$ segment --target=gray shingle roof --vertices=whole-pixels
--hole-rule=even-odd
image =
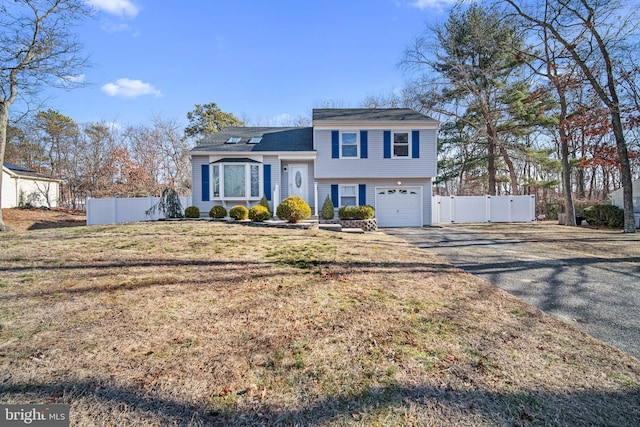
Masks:
[[[372,109],[364,108],[350,108],[346,109],[313,109],[313,122],[399,122],[419,122],[438,123],[434,119],[423,114],[407,108]]]
[[[311,127],[228,127],[203,139],[191,151],[192,153],[203,152],[270,152],[293,151],[313,151],[313,131]],[[237,137],[241,138],[239,142],[235,144],[226,143],[230,137]],[[260,137],[263,139],[258,143],[249,144],[249,140],[255,137]]]
[[[11,164],[6,162],[2,165],[10,170],[13,174],[22,177],[37,179],[52,181],[59,181],[61,180],[51,177],[53,176],[46,175],[24,167]]]

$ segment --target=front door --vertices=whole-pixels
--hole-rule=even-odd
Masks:
[[[289,164],[289,196],[297,196],[308,202],[308,164]]]

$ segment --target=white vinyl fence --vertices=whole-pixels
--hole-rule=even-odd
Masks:
[[[88,198],[86,204],[86,211],[87,225],[112,224],[150,220],[156,220],[164,217],[164,215],[156,209],[155,215],[148,216],[144,213],[159,201],[160,197],[147,197],[145,198]],[[191,205],[192,201],[192,197],[180,197],[180,199],[183,209]]]
[[[433,196],[432,203],[432,220],[433,224],[442,223],[471,223],[494,222],[526,222],[535,221],[535,196]]]

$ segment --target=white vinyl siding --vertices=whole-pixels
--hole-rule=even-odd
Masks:
[[[367,129],[365,127],[356,131],[367,130],[368,134],[368,155],[366,159],[356,158],[342,158],[338,159],[332,158],[331,129],[320,129],[314,130],[314,146],[317,152],[317,157],[315,163],[315,173],[316,179],[344,179],[348,178],[359,179],[367,179],[388,178],[393,179],[422,178],[435,177],[437,168],[436,149],[436,143],[437,129],[420,129],[420,158],[415,159],[410,157],[400,158],[385,159],[383,149],[383,129]],[[397,131],[408,132],[411,139],[411,129]]]

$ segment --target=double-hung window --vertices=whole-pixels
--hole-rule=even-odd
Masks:
[[[341,132],[341,143],[340,150],[341,158],[358,158],[358,132]]]
[[[357,185],[340,185],[340,192],[339,196],[340,200],[339,202],[339,206],[357,206]]]
[[[214,198],[231,199],[237,199],[258,198],[260,195],[260,164],[235,163],[225,164],[219,164],[213,165],[212,193]]]
[[[410,156],[410,149],[409,132],[393,132],[393,158],[404,158]]]

